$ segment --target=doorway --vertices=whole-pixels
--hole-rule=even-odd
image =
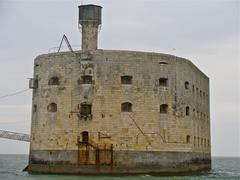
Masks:
[[[86,131],[84,131],[80,134],[82,134],[82,142],[84,143],[88,143],[89,139],[89,133]]]

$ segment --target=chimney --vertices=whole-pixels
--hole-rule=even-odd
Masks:
[[[93,5],[89,4],[91,5],[84,5],[78,6],[79,10],[79,24],[82,28],[82,50],[84,51],[93,50],[97,50],[98,34],[98,30],[99,26],[101,23],[101,12],[102,8],[101,6]]]

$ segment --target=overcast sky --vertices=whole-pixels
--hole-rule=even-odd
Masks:
[[[37,55],[51,51],[59,45],[63,34],[66,34],[74,49],[80,49],[80,43],[81,35],[78,29],[78,5],[92,3],[103,6],[103,22],[99,37],[99,49],[117,49],[149,51],[172,54],[190,59],[196,65],[210,78],[211,124],[212,156],[240,156],[240,60],[239,56],[240,46],[240,1],[234,0],[133,0],[103,0],[99,1],[93,0],[66,1],[34,0],[16,1],[0,0],[0,96],[28,88],[28,78],[33,76],[33,60]],[[31,90],[24,93],[0,100],[0,129],[18,132],[30,133],[31,107]],[[29,153],[29,143],[0,139],[0,153]]]

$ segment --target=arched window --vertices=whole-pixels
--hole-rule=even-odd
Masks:
[[[121,111],[124,112],[132,112],[132,104],[128,102],[125,102],[121,104]]]
[[[49,104],[47,108],[48,112],[57,112],[57,104],[56,103],[52,103],[50,104]]]
[[[165,114],[168,113],[168,105],[166,104],[161,104],[160,107],[160,112],[161,114]]]
[[[88,75],[85,75],[81,77],[81,79],[80,83],[83,84],[92,84],[93,80],[92,82],[92,76]]]
[[[160,78],[159,81],[159,86],[168,86],[168,79],[166,78]]]
[[[59,78],[57,77],[53,77],[49,79],[48,85],[59,85]]]
[[[121,84],[132,84],[132,76],[121,76]]]
[[[186,116],[189,116],[189,111],[190,109],[188,105],[186,108]]]
[[[187,80],[185,83],[185,89],[189,89],[189,82]]]

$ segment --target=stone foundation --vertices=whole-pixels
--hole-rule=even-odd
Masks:
[[[210,154],[184,152],[180,152],[138,151],[113,151],[112,163],[111,161],[111,157],[106,154],[106,152],[104,156],[100,154],[100,161],[96,163],[96,157],[94,151],[90,151],[88,155],[88,161],[83,162],[79,156],[79,151],[58,151],[39,150],[35,151],[31,151],[31,153],[29,161],[28,172],[33,173],[68,173],[91,174],[149,174],[184,173],[188,173],[197,171],[210,170],[211,168],[211,159]]]

